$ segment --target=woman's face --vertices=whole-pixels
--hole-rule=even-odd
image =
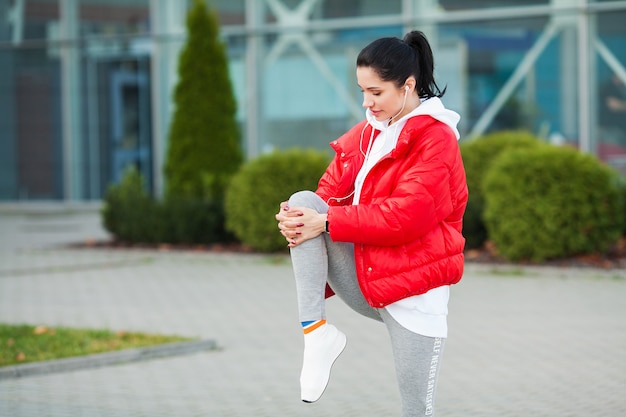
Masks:
[[[370,67],[357,67],[356,74],[358,83],[363,93],[363,107],[370,110],[373,116],[379,121],[383,121],[394,117],[396,120],[405,114],[398,114],[399,112],[408,113],[406,108],[403,109],[405,102],[405,93],[408,93],[404,87],[398,88],[393,81],[382,81],[377,73]]]

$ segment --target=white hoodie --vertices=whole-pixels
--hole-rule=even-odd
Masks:
[[[426,99],[421,99],[421,104],[412,111],[390,126],[391,127],[401,122],[403,127],[407,119],[414,116],[423,115],[427,115],[448,125],[454,132],[457,139],[457,141],[460,137],[457,126],[461,116],[457,113],[444,107],[443,103],[440,98],[436,97]],[[366,111],[366,118],[368,122],[378,130],[385,130],[388,126],[389,119],[382,121],[377,121],[368,109]]]
[[[421,115],[428,115],[448,125],[454,132],[458,141],[460,137],[457,127],[460,117],[458,113],[445,108],[441,100],[436,97],[423,100],[419,106],[392,125],[388,125],[389,119],[382,121],[377,121],[367,108],[366,113],[366,118],[369,124],[381,132],[374,142],[370,139],[369,147],[365,155],[365,161],[355,181],[355,188],[353,204],[358,204],[364,179],[374,165],[395,148],[399,135],[409,118]],[[447,307],[449,299],[449,286],[442,286],[431,290],[424,294],[410,297],[400,300],[385,307],[395,320],[405,328],[415,333],[430,337],[447,337]]]

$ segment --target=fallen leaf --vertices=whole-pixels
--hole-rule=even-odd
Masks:
[[[45,334],[47,331],[48,330],[46,326],[41,325],[41,326],[36,326],[33,332],[36,336],[37,335]]]
[[[11,338],[7,340],[7,346],[13,346],[15,342],[13,338]]]
[[[25,354],[23,352],[19,352],[17,356],[16,355],[16,360],[19,361],[24,361],[26,358]]]

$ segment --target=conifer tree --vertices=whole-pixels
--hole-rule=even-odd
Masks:
[[[194,0],[186,18],[187,39],[180,56],[178,64],[178,80],[174,93],[175,108],[170,127],[164,172],[166,181],[166,198],[186,198],[208,200],[222,200],[226,184],[242,162],[242,154],[239,143],[239,130],[236,119],[236,105],[228,70],[228,63],[225,46],[219,38],[217,17],[214,11],[208,9],[204,0]]]

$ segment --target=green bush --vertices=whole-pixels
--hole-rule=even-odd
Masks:
[[[161,202],[153,199],[145,190],[143,178],[137,170],[133,168],[126,172],[120,184],[110,186],[105,195],[102,212],[103,224],[106,230],[114,236],[116,240],[136,244],[168,243],[173,244],[207,244],[232,241],[234,237],[224,229],[224,216],[223,205],[221,201],[210,201],[188,198],[169,198]]]
[[[159,237],[159,242],[175,244],[201,244],[224,243],[233,241],[234,237],[224,229],[225,219],[222,201],[208,201],[186,198],[168,198],[160,206],[160,213],[161,223]]]
[[[525,131],[501,131],[481,136],[473,140],[461,142],[460,147],[466,172],[469,194],[468,201],[464,217],[463,233],[466,238],[466,248],[480,248],[488,238],[483,216],[484,208],[484,194],[481,186],[483,178],[490,167],[493,160],[504,151],[514,148],[525,148],[538,146],[544,144],[538,138]]]
[[[509,150],[496,159],[485,176],[483,185],[486,205],[484,216],[489,235],[501,255],[511,261],[528,260],[539,262],[548,259],[565,257],[583,253],[604,252],[620,238],[622,227],[624,206],[621,200],[617,173],[591,155],[581,153],[574,148],[547,146],[533,148]]]
[[[329,161],[328,155],[319,151],[309,150],[294,149],[265,155],[247,163],[235,174],[227,191],[225,199],[226,221],[226,228],[234,233],[240,241],[260,251],[271,252],[286,248],[287,243],[280,233],[274,216],[278,212],[280,202],[287,200],[294,192],[307,189],[315,191],[319,179],[328,165]]]
[[[243,159],[239,142],[240,133],[236,118],[237,107],[229,75],[226,48],[218,33],[219,26],[215,11],[208,11],[205,0],[194,0],[187,16],[187,38],[178,62],[178,80],[174,93],[174,110],[169,133],[167,154],[164,166],[164,172],[166,180],[166,197],[211,200],[222,200],[226,186],[241,164]]]
[[[132,242],[155,242],[158,238],[158,208],[156,203],[146,192],[143,178],[137,169],[133,167],[127,170],[119,184],[110,185],[104,196],[102,212],[103,227],[118,240]]]

